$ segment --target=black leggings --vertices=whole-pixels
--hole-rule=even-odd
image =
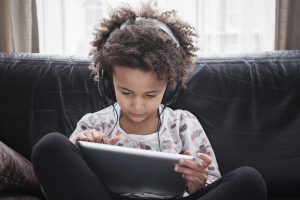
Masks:
[[[32,159],[34,170],[49,200],[131,200],[132,198],[121,196],[110,191],[97,177],[86,163],[77,149],[64,135],[57,133],[50,133],[43,137],[35,146],[32,153]],[[213,183],[202,189],[186,197],[178,198],[176,199],[199,200],[218,200],[222,199],[227,200],[261,200],[266,199],[266,185],[260,173],[251,167],[241,167],[226,174]]]

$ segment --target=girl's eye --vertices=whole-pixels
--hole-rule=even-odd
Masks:
[[[148,94],[147,97],[152,98],[156,97],[156,95],[152,95]]]
[[[130,95],[130,93],[128,92],[122,92],[123,95]]]

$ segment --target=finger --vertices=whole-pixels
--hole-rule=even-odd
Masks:
[[[202,164],[206,164],[203,166],[207,166],[211,163],[209,162],[207,162],[203,163],[202,158],[203,156],[206,156],[207,157],[206,153],[205,155],[204,153],[202,157],[202,154],[201,153],[197,153],[195,157],[195,161],[198,163],[204,165]],[[191,151],[189,150],[185,150],[184,153],[184,155],[192,155]],[[211,159],[209,158],[203,158],[208,161],[208,159]]]
[[[76,139],[77,143],[79,141],[84,141],[88,142],[89,141],[87,136],[85,134],[86,131],[84,131],[79,133],[78,134]]]
[[[212,161],[211,157],[209,155],[201,153],[197,153],[197,155],[196,155],[198,159],[200,159],[202,166],[206,167],[210,165]]]
[[[179,166],[185,168],[189,168],[199,172],[204,171],[202,170],[206,167],[204,166],[196,160],[190,160],[180,159],[179,162]]]
[[[121,137],[120,135],[112,137],[111,137],[108,142],[110,143],[108,144],[114,145],[120,141]]]
[[[185,160],[181,159],[177,165],[175,167],[175,171],[180,173],[183,174],[195,176],[201,176],[201,174],[207,174],[208,170],[207,167],[204,167],[194,161]]]
[[[108,144],[109,142],[109,138],[105,135],[103,135],[103,144]]]
[[[195,183],[200,184],[198,183],[203,183],[205,184],[208,178],[208,173],[200,173],[195,175],[187,174],[182,174],[182,176],[186,181],[191,183]]]
[[[192,155],[190,150],[185,150],[184,153],[184,155]]]
[[[184,173],[183,177],[186,181],[194,184],[203,184],[203,183],[205,184],[207,180],[207,177],[206,176],[202,176],[196,177],[198,176],[185,175]]]
[[[208,173],[207,168],[203,168],[195,170],[195,169],[187,167],[185,167],[177,165],[175,168],[175,171],[184,175],[186,175],[198,177],[206,176]]]
[[[103,141],[103,134],[102,134],[98,132],[93,132],[93,135],[95,143],[102,143]]]
[[[85,135],[81,134],[82,135],[78,135],[76,139],[76,142],[81,141],[88,141],[88,139]]]
[[[90,130],[85,132],[84,133],[84,134],[88,139],[89,142],[95,142],[95,140],[93,134],[97,134],[93,132],[95,132],[95,130]]]
[[[185,150],[184,153],[184,155],[192,155],[192,154],[190,150]]]

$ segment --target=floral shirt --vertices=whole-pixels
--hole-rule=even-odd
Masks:
[[[196,117],[188,111],[177,109],[179,110],[172,110],[171,108],[160,106],[159,109],[161,125],[158,132],[146,135],[128,134],[122,128],[119,123],[119,118],[121,114],[120,106],[116,103],[116,104],[94,113],[85,114],[78,123],[76,128],[70,137],[70,140],[75,143],[76,134],[88,129],[94,129],[111,137],[118,135],[120,135],[121,139],[116,145],[134,148],[144,149],[156,151],[160,151],[172,153],[181,153],[186,150],[190,150],[194,156],[198,152],[207,154],[212,158],[212,162],[208,168],[208,177],[207,184],[209,184],[220,178],[220,174],[215,155],[208,139],[202,127]]]

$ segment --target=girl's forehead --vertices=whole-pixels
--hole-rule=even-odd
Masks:
[[[135,68],[126,67],[122,66],[115,66],[113,72],[113,76],[114,80],[120,84],[125,85],[131,86],[135,85],[139,87],[149,88],[153,88],[162,87],[166,85],[167,81],[163,79],[164,80],[159,80],[156,73],[153,71],[147,71]]]
[[[122,78],[132,78],[130,77],[138,78],[143,77],[141,78],[148,79],[152,79],[155,81],[162,81],[160,80],[159,80],[156,73],[152,70],[145,70],[140,68],[136,68],[124,66],[115,66],[113,69],[113,74],[115,77]]]

